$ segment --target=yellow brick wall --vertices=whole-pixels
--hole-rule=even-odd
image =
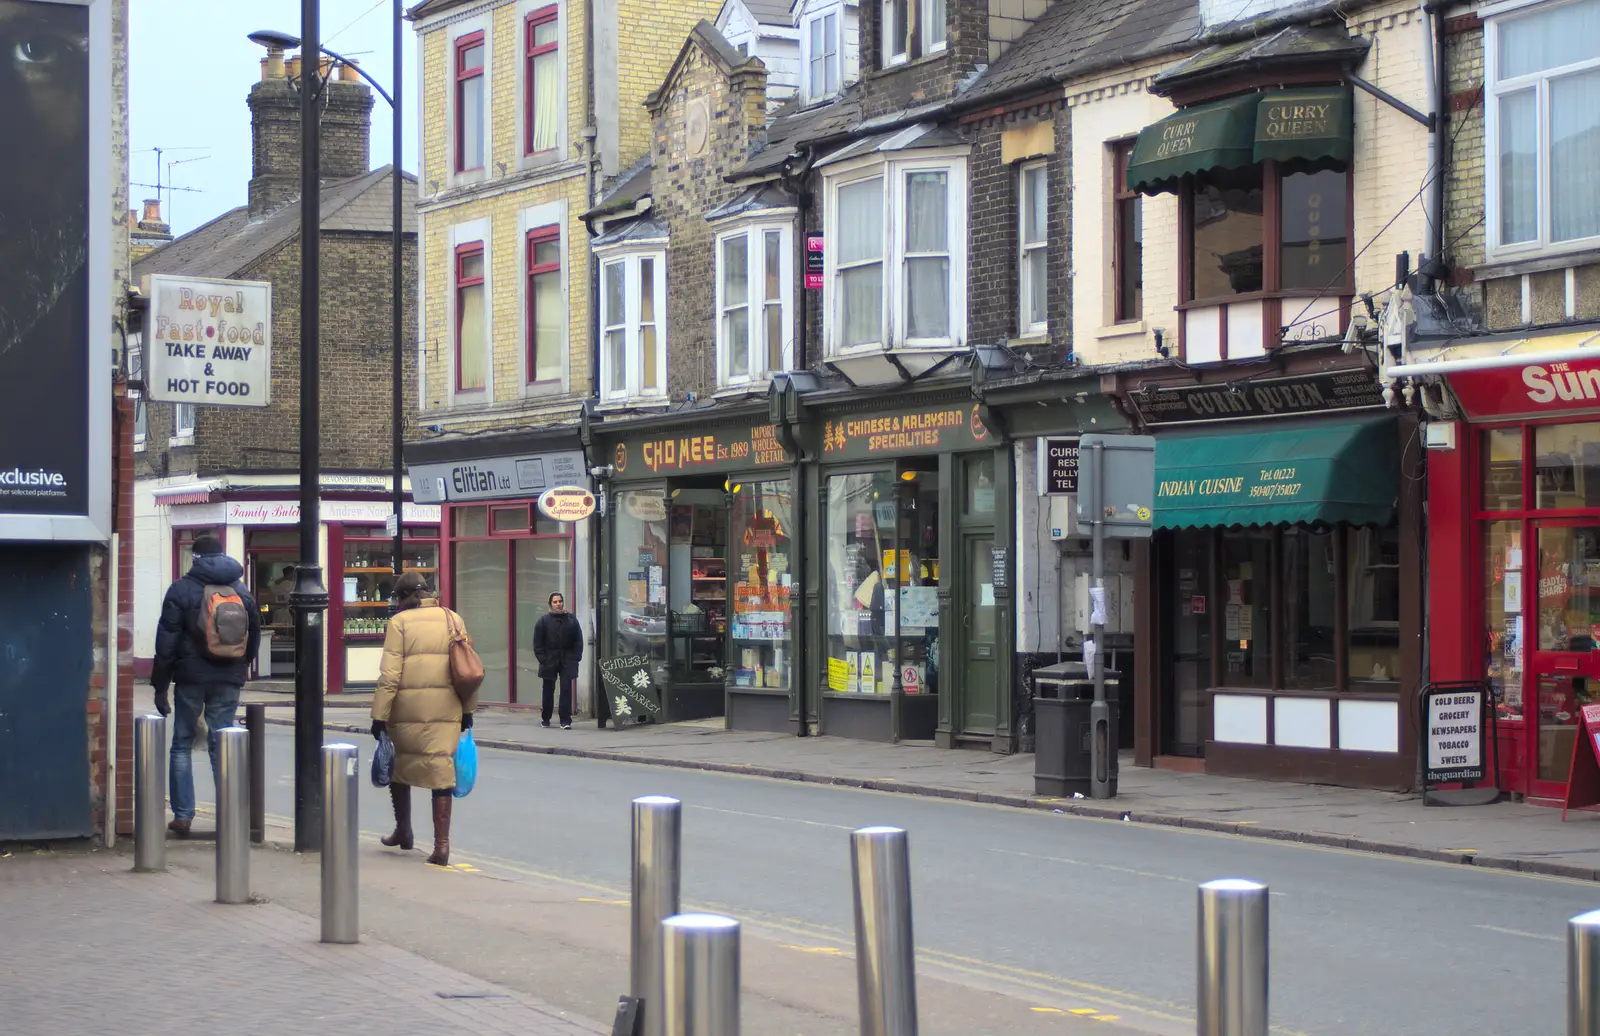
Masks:
[[[573,416],[575,399],[588,396],[590,384],[590,301],[588,231],[580,216],[588,208],[585,173],[579,165],[556,181],[518,186],[522,142],[517,119],[523,96],[521,77],[525,10],[512,1],[490,11],[489,158],[485,181],[462,190],[448,188],[453,159],[448,114],[454,97],[453,38],[461,29],[443,23],[420,33],[422,79],[421,158],[425,202],[438,195],[450,204],[423,213],[424,282],[422,320],[426,381],[422,407],[453,430],[474,430],[500,423],[526,423],[531,415],[554,418]],[[520,363],[525,349],[522,211],[528,208],[565,200],[569,334],[568,395],[524,398]],[[457,417],[436,413],[450,406],[453,268],[452,227],[488,218],[489,287],[491,295],[493,414],[464,413]],[[584,0],[566,0],[564,50],[567,79],[567,150],[562,159],[573,163],[583,158],[586,77],[584,31],[588,16]]]
[[[714,21],[723,3],[717,0],[618,0],[618,19],[622,34],[618,49],[620,61],[618,91],[620,103],[619,153],[622,167],[629,167],[650,150],[652,132],[651,117],[644,107],[645,98],[660,86],[672,64],[680,53],[688,34],[700,19]]]

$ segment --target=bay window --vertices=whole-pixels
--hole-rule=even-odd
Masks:
[[[802,38],[806,51],[804,62],[806,75],[803,93],[807,101],[816,101],[835,96],[839,92],[842,75],[841,43],[840,32],[842,8],[836,8],[810,18],[807,22]]]
[[[560,226],[545,226],[529,231],[527,238],[527,317],[528,337],[526,363],[526,377],[529,382],[559,382],[563,377],[566,333],[566,315],[562,294]]]
[[[1350,213],[1348,202],[1348,173],[1342,170],[1286,171],[1273,161],[1235,170],[1199,172],[1192,177],[1188,246],[1189,271],[1188,300],[1207,300],[1251,293],[1304,290],[1313,294],[1328,289],[1349,291]],[[1272,250],[1274,262],[1267,262],[1267,249]]]
[[[1491,251],[1512,253],[1593,243],[1600,235],[1600,192],[1595,189],[1594,169],[1600,162],[1600,0],[1579,0],[1573,3],[1532,5],[1486,20],[1485,59],[1489,239]]]
[[[1019,328],[1022,334],[1043,334],[1048,328],[1047,301],[1048,297],[1047,168],[1044,161],[1026,163],[1019,169],[1018,186],[1018,241]]]
[[[828,178],[825,231],[830,247],[825,262],[830,289],[825,316],[825,336],[830,354],[872,348],[955,347],[964,339],[966,276],[966,180],[964,160],[959,158],[883,160]]]
[[[605,401],[664,400],[666,396],[666,258],[664,252],[639,252],[603,257],[601,268],[601,376],[602,396]]]
[[[455,76],[456,80],[455,105],[456,126],[455,145],[455,169],[458,173],[482,169],[485,164],[485,117],[486,111],[485,34],[480,31],[462,37],[455,42]]]
[[[484,247],[482,241],[458,245],[455,256],[455,389],[457,393],[482,391],[486,388],[489,344],[487,335],[486,316]]]
[[[559,131],[564,115],[562,101],[562,72],[560,56],[560,13],[558,5],[550,5],[534,12],[526,18],[524,88],[525,154],[530,155],[552,151],[558,146]]]
[[[792,292],[792,231],[787,226],[744,228],[717,238],[717,339],[719,384],[726,388],[765,379],[773,372],[789,369],[789,309]]]

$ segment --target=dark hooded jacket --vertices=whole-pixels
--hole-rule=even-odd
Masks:
[[[260,635],[260,615],[256,602],[241,581],[243,569],[239,562],[225,555],[195,555],[190,571],[171,585],[165,596],[157,631],[151,682],[156,691],[165,691],[170,684],[187,685],[223,684],[242,687],[259,649]],[[210,658],[201,647],[200,614],[204,588],[208,585],[230,585],[240,596],[250,616],[250,631],[244,659],[220,661]]]
[[[577,618],[569,612],[548,612],[537,621],[534,632],[533,647],[541,678],[553,678],[560,676],[570,680],[577,678],[579,664],[583,654],[583,635]]]

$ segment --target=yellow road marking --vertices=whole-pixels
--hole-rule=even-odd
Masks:
[[[1037,1013],[1050,1014],[1060,1014],[1065,1013],[1061,1010],[1056,1008],[1050,1007],[1035,1006],[1030,1008],[1030,1010]]]
[[[1101,1021],[1118,1021],[1120,1016],[1107,1014],[1108,1015],[1094,1015],[1092,1020]]]
[[[780,944],[783,948],[800,952],[836,956],[848,956],[847,952],[841,948],[829,946],[804,946],[788,944]]]

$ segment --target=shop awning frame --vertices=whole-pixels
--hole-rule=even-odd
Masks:
[[[1386,415],[1273,428],[1251,425],[1245,429],[1157,437],[1154,528],[1255,527],[1296,524],[1385,526],[1395,518],[1399,462],[1396,419]]]
[[[1274,91],[1261,94],[1257,110],[1253,151],[1255,161],[1297,162],[1314,168],[1343,166],[1349,162],[1353,154],[1353,112],[1350,89],[1339,87]]]
[[[1547,337],[1549,341],[1578,342],[1558,349],[1542,349],[1536,352],[1511,352],[1519,345],[1541,342],[1540,338],[1526,338],[1510,343],[1505,351],[1491,356],[1472,357],[1459,360],[1441,360],[1394,365],[1387,368],[1383,376],[1387,379],[1426,377],[1521,366],[1595,359],[1600,358],[1600,330],[1578,334]]]
[[[1127,167],[1126,186],[1130,190],[1151,194],[1175,191],[1182,176],[1214,169],[1234,169],[1253,166],[1257,103],[1262,95],[1253,93],[1183,109],[1144,128],[1139,134]]]

